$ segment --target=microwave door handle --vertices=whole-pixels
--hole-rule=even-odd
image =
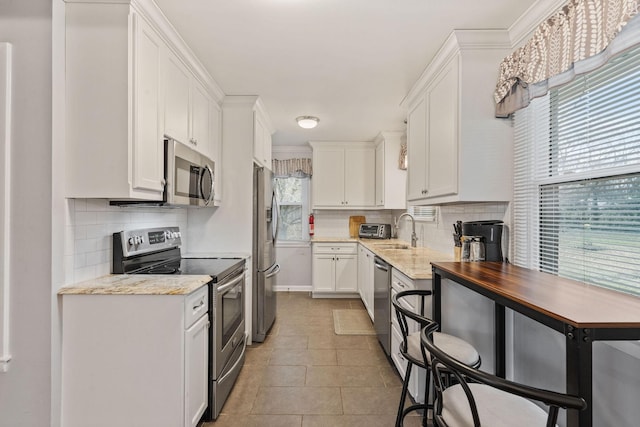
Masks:
[[[214,197],[214,178],[213,171],[209,165],[205,165],[202,170],[200,177],[200,183],[199,188],[201,199],[204,200],[204,205],[207,206],[213,201]],[[205,198],[204,192],[203,185],[205,174],[209,174],[211,178],[211,184],[208,198]]]
[[[217,293],[224,293],[235,286],[236,285],[245,278],[243,273],[236,278],[225,284],[217,288]]]

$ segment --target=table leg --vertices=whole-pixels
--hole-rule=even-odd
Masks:
[[[500,377],[505,378],[506,374],[506,362],[505,364],[506,356],[505,331],[505,307],[494,302],[494,346],[495,368],[495,374]]]
[[[433,268],[432,281],[432,300],[433,320],[439,325],[441,325],[441,277]]]
[[[592,427],[593,423],[592,374],[592,339],[589,329],[576,329],[569,325],[565,327],[566,343],[566,384],[568,394],[580,396],[587,402],[587,408],[583,411],[571,410],[567,411],[567,427]]]

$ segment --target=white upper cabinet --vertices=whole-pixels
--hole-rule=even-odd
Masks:
[[[495,118],[492,96],[497,76],[497,65],[510,51],[510,42],[507,32],[502,30],[456,30],[449,37],[408,94],[403,104],[407,111],[408,168],[407,199],[410,203],[435,204],[461,202],[510,201],[512,190],[511,178],[512,131],[509,121]]]
[[[186,143],[189,137],[189,110],[190,100],[189,95],[191,74],[184,64],[173,52],[169,51],[166,57],[165,68],[165,82],[164,86],[165,94],[165,119],[164,134],[176,140]]]
[[[197,140],[202,153],[213,157],[218,148],[213,146],[220,131],[212,128],[212,123],[221,123],[211,109],[224,95],[153,2],[129,2],[121,0],[106,0],[99,2],[68,0],[65,4],[66,84],[66,196],[72,198],[89,198],[161,200],[164,187],[164,134],[186,143],[192,137]],[[199,85],[193,85],[196,76]]]
[[[190,136],[188,142],[194,149],[211,158],[213,153],[210,122],[211,118],[210,103],[210,98],[204,86],[194,79],[191,80],[190,91]]]
[[[268,120],[264,112],[257,108],[254,115],[254,141],[253,152],[254,160],[259,164],[271,170],[272,168],[272,134]]]
[[[406,179],[407,171],[400,169],[399,164],[401,150],[401,146],[405,138],[404,132],[394,131],[388,132],[382,132],[375,138],[376,148],[375,161],[376,166],[375,175],[376,179],[375,190],[375,203],[378,208],[391,209],[406,209]]]
[[[375,148],[374,143],[354,142],[335,143],[331,142],[309,142],[313,149],[313,160],[314,174],[312,180],[312,204],[314,209],[335,208],[353,209],[358,208],[374,208],[376,204],[375,195],[376,169]]]
[[[128,5],[68,3],[66,7],[66,118],[66,196],[73,197],[131,198],[154,200],[161,199],[163,188],[163,173],[162,127],[160,110],[162,41],[156,32],[134,7]]]

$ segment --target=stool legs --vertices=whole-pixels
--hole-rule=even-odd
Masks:
[[[408,389],[409,382],[413,364],[411,361],[407,360],[406,372],[404,377],[402,389],[398,411],[396,421],[396,427],[401,427],[403,422],[403,418],[404,406]]]
[[[427,427],[428,423],[429,396],[430,382],[430,369],[425,369],[426,373],[425,384],[425,400],[424,404],[415,404],[405,409],[404,406],[408,390],[408,387],[413,366],[413,363],[409,360],[407,360],[407,366],[402,388],[399,406],[395,426],[398,427],[402,427],[404,416],[408,413],[414,410],[423,409],[422,426]]]

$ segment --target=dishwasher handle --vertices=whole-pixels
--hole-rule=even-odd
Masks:
[[[380,263],[376,260],[374,260],[374,263],[375,267],[388,273],[389,269],[388,265],[384,264],[384,265]]]

